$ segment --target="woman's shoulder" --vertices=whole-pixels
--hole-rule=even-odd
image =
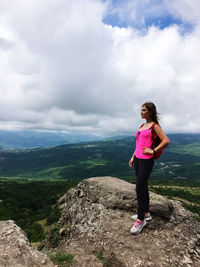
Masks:
[[[159,131],[161,128],[159,124],[155,122],[154,122],[151,127],[151,131],[152,135],[157,135]]]
[[[151,127],[157,129],[162,127],[158,124],[159,123],[154,122]]]

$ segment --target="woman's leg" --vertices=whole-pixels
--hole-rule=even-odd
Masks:
[[[145,212],[148,212],[149,208],[149,202],[148,183],[148,179],[152,170],[154,161],[154,158],[150,158],[152,159],[137,159],[135,166],[136,174],[136,189],[138,204],[138,219],[143,220],[144,220],[144,216]]]
[[[149,196],[148,183],[148,179],[145,187],[144,190],[144,209],[145,213],[148,213],[149,211]]]

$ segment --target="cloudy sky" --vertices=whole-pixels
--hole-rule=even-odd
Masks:
[[[161,116],[161,126],[167,133],[178,132],[200,132],[200,0],[194,0],[23,0],[0,0],[0,129],[21,129],[87,132],[101,134],[113,135],[133,132],[142,122],[140,116],[140,109],[142,104],[147,101],[151,101],[155,103]]]

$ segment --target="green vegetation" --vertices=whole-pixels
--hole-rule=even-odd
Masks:
[[[76,186],[79,181],[88,177],[101,176],[113,176],[135,183],[135,174],[134,169],[129,167],[128,163],[135,147],[135,142],[133,137],[121,137],[119,138],[112,138],[103,141],[80,144],[66,145],[50,148],[42,148],[0,152],[0,220],[5,220],[12,219],[27,233],[28,237],[31,242],[37,242],[43,240],[48,229],[51,228],[50,243],[53,248],[57,247],[59,241],[59,228],[56,223],[62,213],[57,201],[69,188]],[[183,205],[196,214],[198,219],[200,218],[200,203],[199,199],[200,193],[200,135],[170,135],[171,143],[159,160],[155,160],[155,165],[149,181],[150,190],[168,197],[182,201]]]
[[[43,180],[57,180],[82,179],[94,176],[115,176],[124,179],[131,179],[135,177],[134,170],[128,166],[128,162],[135,148],[135,141],[133,137],[122,137],[120,138],[111,138],[107,140],[82,144],[65,145],[48,148],[41,148],[24,150],[6,151],[0,152],[0,177],[8,179],[14,179]],[[170,135],[171,143],[159,160],[155,160],[155,166],[150,179],[158,179],[162,178],[169,179],[178,179],[182,181],[187,180],[200,180],[200,135],[186,134],[188,135]]]
[[[184,207],[192,212],[196,215],[196,219],[200,222],[200,208],[199,204],[198,206],[194,204],[188,204],[183,201],[182,203]]]
[[[153,190],[156,192],[162,195],[165,195],[171,198],[181,198],[186,200],[192,202],[200,204],[200,197],[199,199],[200,193],[200,188],[179,187],[169,186],[170,187],[163,186],[165,187],[161,186],[155,187],[154,185]]]
[[[102,262],[102,263],[104,267],[109,267],[110,264],[109,263],[107,259],[103,257],[103,252],[100,252],[94,255]]]
[[[200,135],[198,134],[172,134],[171,136],[170,134],[171,143],[168,149],[171,152],[181,154],[197,156],[200,156]]]
[[[48,232],[48,247],[51,248],[56,248],[58,246],[61,239],[61,234],[60,236],[59,232],[61,228],[61,224],[60,226],[57,222],[53,224],[52,227],[51,226]]]
[[[200,222],[200,183],[195,182],[190,184],[181,184],[180,181],[176,182],[172,185],[173,184],[169,185],[169,179],[168,181],[168,185],[165,180],[164,185],[161,181],[160,183],[151,182],[149,186],[149,189],[154,192],[169,198],[172,199],[176,200],[181,201],[183,206],[195,214],[198,221],[199,220]]]
[[[60,217],[61,213],[61,210],[57,202],[58,199],[72,187],[76,186],[79,180],[73,181],[63,181],[49,182],[45,181],[31,182],[3,181],[0,182],[0,220],[7,220],[12,219],[26,232],[28,237],[31,242],[38,242],[44,239],[46,234],[46,231],[49,230],[49,245],[53,248],[57,247],[61,238],[59,232],[61,226],[56,223]],[[185,181],[165,179],[161,180],[157,180],[149,179],[149,186],[150,190],[173,199],[180,200],[186,208],[197,214],[197,218],[200,219],[200,182],[196,181]],[[134,183],[135,179],[127,179],[126,180]]]
[[[27,182],[5,181],[0,181],[0,220],[8,220],[12,219],[26,232],[28,237],[31,242],[37,242],[43,240],[45,237],[45,231],[48,227],[50,225],[59,220],[61,212],[57,204],[57,200],[72,187],[77,186],[78,181],[70,181],[66,182],[62,181],[52,182]]]
[[[60,267],[70,267],[72,263],[73,258],[74,256],[72,254],[66,253],[63,251],[56,251],[58,252],[53,252],[53,253],[48,255],[53,262]]]

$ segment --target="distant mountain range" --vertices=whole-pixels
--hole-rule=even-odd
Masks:
[[[133,169],[128,166],[128,162],[135,148],[135,141],[133,136],[126,137],[110,138],[99,141],[63,145],[52,147],[7,151],[0,151],[0,177],[15,178],[17,179],[22,178],[53,180],[62,179],[81,179],[96,176],[115,176],[120,178],[131,179],[135,176]],[[185,181],[190,180],[200,180],[200,134],[174,134],[169,135],[171,142],[169,146],[159,160],[155,160],[155,167],[152,174],[152,178],[159,179],[177,179]]]
[[[0,150],[6,150],[19,149],[30,148],[55,146],[65,144],[69,144],[81,142],[86,142],[102,140],[103,138],[99,136],[91,134],[75,133],[54,132],[50,132],[28,131],[14,131],[0,130]]]

